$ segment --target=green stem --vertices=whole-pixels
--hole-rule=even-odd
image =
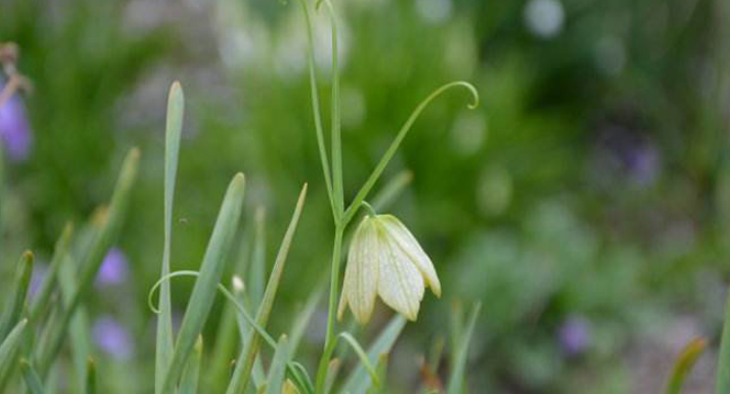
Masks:
[[[308,48],[307,53],[308,64],[313,115],[315,124],[316,135],[320,158],[329,200],[334,217],[337,218],[339,214],[335,201],[335,195],[333,191],[329,162],[324,141],[324,133],[321,118],[319,96],[317,90],[318,84],[316,74],[314,57],[313,38],[311,23],[307,6],[304,0],[298,0],[302,8],[306,24]]]
[[[334,189],[335,206],[337,210],[337,219],[342,217],[344,210],[343,176],[342,163],[341,132],[340,102],[339,98],[340,90],[340,82],[338,56],[338,31],[336,14],[330,0],[323,0],[330,15],[331,23],[332,61],[331,117],[331,128],[332,166]]]
[[[339,272],[340,270],[344,228],[341,223],[337,223],[334,242],[332,260],[332,266],[330,282],[330,288],[326,336],[323,354],[320,360],[316,377],[316,381],[315,394],[323,394],[325,386],[328,365],[334,349],[335,339],[334,329],[337,304],[337,296],[339,292]]]

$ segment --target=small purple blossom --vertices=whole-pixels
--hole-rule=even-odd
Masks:
[[[567,355],[572,356],[583,353],[588,347],[591,341],[591,331],[590,322],[582,316],[572,315],[565,319],[559,329],[558,334],[558,340],[563,350]]]
[[[128,360],[134,354],[134,345],[131,336],[124,326],[111,316],[105,315],[96,320],[93,325],[92,334],[95,342],[98,347],[106,353],[115,358],[121,360]]]
[[[96,285],[101,287],[105,286],[122,284],[127,280],[129,273],[128,260],[120,248],[112,248],[106,256],[100,268],[96,278]]]
[[[29,297],[34,298],[36,294],[40,289],[40,287],[43,282],[48,270],[48,266],[45,264],[34,264],[33,270],[28,290]]]
[[[2,141],[3,147],[9,159],[15,162],[21,162],[27,159],[29,155],[32,143],[32,134],[24,105],[22,100],[18,94],[15,94],[0,107],[0,138]],[[0,91],[5,86],[4,82],[0,79]]]

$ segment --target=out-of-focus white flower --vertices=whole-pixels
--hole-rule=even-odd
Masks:
[[[342,319],[345,308],[349,305],[351,311],[358,322],[364,324],[368,322],[372,314],[377,294],[389,306],[412,321],[416,320],[425,287],[429,286],[438,298],[441,294],[441,286],[435,270],[431,261],[412,234],[398,219],[391,215],[368,215],[361,223],[354,234],[350,248],[342,293],[338,310],[338,319]]]

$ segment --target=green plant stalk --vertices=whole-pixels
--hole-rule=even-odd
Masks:
[[[326,151],[320,109],[320,104],[317,89],[317,82],[314,55],[312,27],[307,6],[304,0],[299,0],[304,15],[306,26],[308,47],[307,54],[310,82],[312,105],[317,142],[329,200],[332,211],[334,217],[337,218],[337,212],[333,190],[329,161]]]

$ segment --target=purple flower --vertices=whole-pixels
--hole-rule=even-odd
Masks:
[[[45,264],[34,264],[33,270],[28,290],[29,297],[34,298],[36,294],[40,289],[40,287],[43,282],[48,270],[48,266]]]
[[[100,268],[96,278],[96,285],[101,287],[105,286],[122,284],[126,281],[129,274],[128,261],[123,252],[118,248],[112,248],[106,256]]]
[[[19,94],[15,94],[0,107],[0,137],[5,151],[11,161],[20,162],[26,160],[29,154],[32,143],[32,135],[25,108]],[[4,82],[0,79],[0,91],[5,86]]]
[[[566,354],[571,356],[583,353],[588,347],[591,341],[591,331],[590,322],[582,316],[573,315],[566,318],[558,330],[558,340],[563,350]]]
[[[114,358],[121,360],[128,360],[133,355],[134,349],[134,345],[131,336],[124,326],[123,326],[111,316],[105,315],[96,320],[93,326],[92,333],[94,341],[99,348]]]

